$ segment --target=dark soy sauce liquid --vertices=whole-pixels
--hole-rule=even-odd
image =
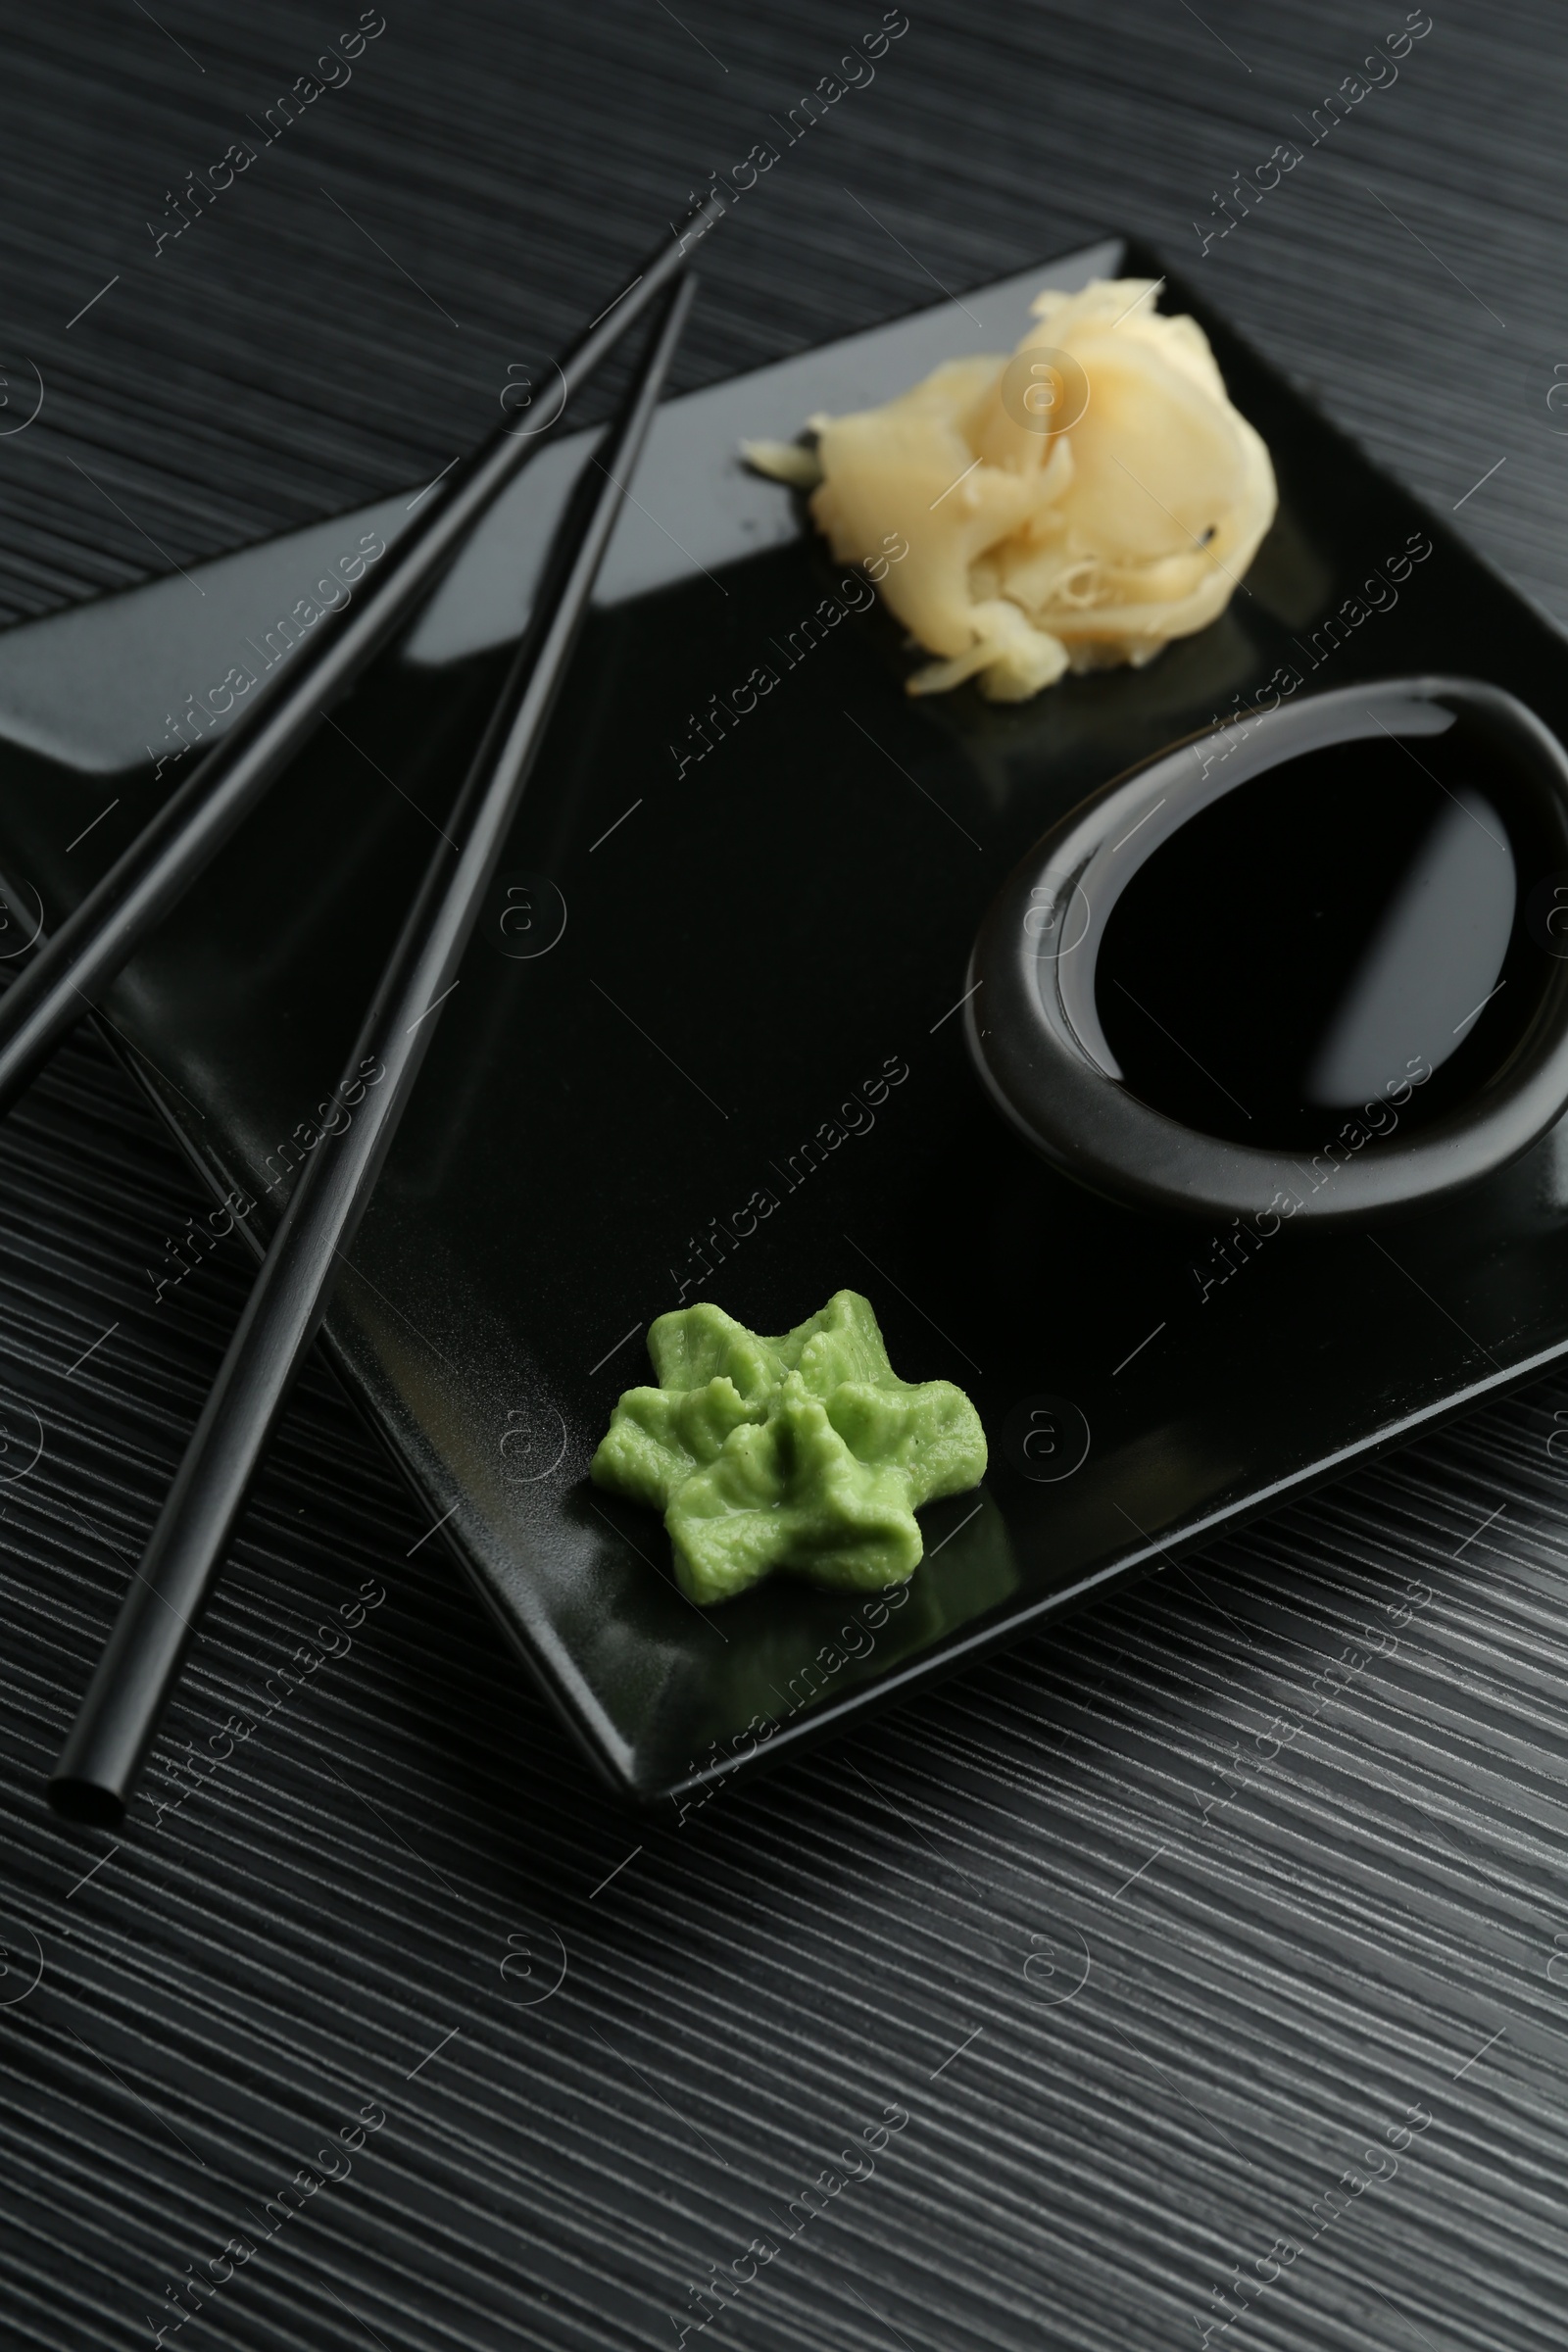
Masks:
[[[1094,970],[1095,1007],[1125,1086],[1145,1103],[1209,1135],[1259,1146],[1323,1147],[1350,1112],[1430,1071],[1398,1110],[1400,1131],[1428,1124],[1487,1084],[1530,1025],[1547,965],[1524,933],[1519,905],[1533,875],[1531,829],[1501,752],[1460,718],[1446,734],[1351,741],[1310,751],[1283,761],[1212,802],[1149,854],[1108,915]]]

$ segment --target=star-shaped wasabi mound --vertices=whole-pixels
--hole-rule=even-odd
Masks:
[[[590,1468],[598,1485],[663,1513],[681,1591],[704,1605],[726,1599],[781,1567],[834,1591],[879,1590],[910,1576],[924,1550],[915,1508],[977,1485],[987,1470],[987,1445],[978,1415],[963,1392],[946,1380],[907,1384],[894,1375],[873,1310],[866,1298],[847,1289],[784,1338],[756,1336],[710,1301],[666,1313],[651,1324],[648,1345],[659,1384],[624,1391]]]

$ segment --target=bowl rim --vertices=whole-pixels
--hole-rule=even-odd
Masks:
[[[1413,706],[1459,708],[1509,739],[1553,862],[1568,870],[1568,753],[1536,713],[1504,688],[1454,675],[1417,674],[1371,681],[1250,710],[1178,740],[1097,790],[1038,838],[1002,886],[983,920],[969,959],[963,1031],[974,1067],[998,1107],[1047,1160],[1089,1189],[1147,1210],[1192,1216],[1342,1224],[1429,1203],[1481,1180],[1529,1149],[1568,1107],[1568,956],[1547,974],[1529,1024],[1498,1071],[1463,1102],[1415,1134],[1397,1134],[1397,1109],[1419,1081],[1391,1079],[1380,1102],[1395,1119],[1374,1127],[1358,1112],[1325,1114],[1325,1142],[1317,1153],[1240,1144],[1194,1129],[1142,1102],[1096,1061],[1089,1042],[1099,1031],[1069,958],[1109,913],[1135,864],[1112,880],[1109,861],[1132,830],[1153,822],[1156,840],[1279,761],[1315,748],[1365,737],[1395,714],[1410,725]]]

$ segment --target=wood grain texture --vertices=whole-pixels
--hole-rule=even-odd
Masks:
[[[629,1823],[591,1788],[323,1374],[299,1396],[195,1653],[148,1801],[122,1839],[66,1834],[39,1788],[242,1299],[247,1267],[230,1240],[154,1309],[146,1273],[202,1201],[105,1052],[83,1039],[0,1132],[0,1568],[7,1620],[3,1751],[0,2340],[79,2352],[164,2338],[237,2347],[655,2347],[703,2334],[760,2352],[1119,2352],[1211,2343],[1487,2352],[1561,2343],[1567,1975],[1566,1384],[1504,1402],[786,1773],[688,1814]],[[609,0],[592,9],[400,0],[353,69],[156,259],[146,224],[358,17],[349,4],[12,11],[0,109],[7,422],[45,385],[38,420],[0,442],[0,610],[32,614],[430,476],[493,418],[507,365],[563,336],[711,167],[739,161],[881,8]],[[1567,443],[1546,398],[1568,349],[1558,285],[1568,188],[1559,121],[1568,36],[1544,0],[1455,8],[1239,228],[1200,258],[1214,192],[1298,128],[1404,10],[1142,0],[973,11],[944,0],[767,176],[710,246],[683,381],[754,364],[1122,225],[1160,241],[1261,345],[1531,594],[1568,613]],[[367,2107],[384,2115],[338,2179],[279,2203],[296,2177]],[[353,1645],[307,1672],[330,1621]],[[365,1583],[386,1596],[347,1631]]]

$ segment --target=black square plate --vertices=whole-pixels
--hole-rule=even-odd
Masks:
[[[1393,1442],[1568,1350],[1568,1127],[1461,1200],[1369,1234],[1282,1235],[1242,1263],[1215,1234],[1150,1221],[1091,1198],[1041,1165],[982,1099],[955,1013],[976,926],[1001,878],[1047,824],[1121,769],[1253,699],[1283,666],[1306,692],[1427,669],[1487,678],[1568,729],[1562,637],[1176,283],[1162,299],[1205,325],[1233,395],[1273,452],[1280,516],[1226,615],[1143,669],[1068,680],[1022,708],[906,697],[900,631],[808,531],[790,495],[742,469],[736,443],[892,395],[946,356],[1013,346],[1038,288],[1160,270],[1154,258],[1115,239],[910,318],[670,403],[661,415],[510,855],[327,1321],[333,1356],[519,1652],[607,1777],[639,1799],[674,1796],[1017,1636],[1098,1586]],[[324,1104],[521,619],[531,559],[587,443],[581,436],[545,455],[469,551],[405,646],[366,680],[109,1000],[110,1034],[219,1195],[238,1194],[245,1233],[269,1231],[294,1164],[341,1115]],[[901,1594],[849,1606],[781,1577],[707,1615],[677,1594],[659,1520],[594,1491],[583,1474],[619,1389],[645,1376],[642,1334],[655,1314],[702,1295],[763,1332],[787,1329],[847,1285],[872,1298],[901,1375],[958,1379],[981,1408],[993,1448],[986,1488],[926,1513],[927,1558]],[[154,761],[224,723],[213,707],[278,659],[415,502],[401,498],[0,638],[0,864],[15,902],[57,923],[181,771]],[[779,683],[751,709],[745,684],[762,666]]]

